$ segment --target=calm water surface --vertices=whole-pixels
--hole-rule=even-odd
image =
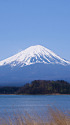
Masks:
[[[52,107],[53,108],[54,106],[63,110],[64,111],[68,111],[66,110],[70,111],[70,95],[0,95],[0,115],[9,114],[17,113],[18,112],[22,113],[26,112],[30,113],[35,112],[39,115],[42,114],[42,113],[47,111],[48,107]]]

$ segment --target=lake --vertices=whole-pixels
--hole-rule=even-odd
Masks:
[[[42,114],[48,110],[48,107],[56,107],[64,111],[70,111],[70,95],[0,95],[0,114],[1,116],[6,114],[7,115],[12,115],[14,112],[15,114],[19,112],[20,113],[28,112],[29,114],[36,113],[39,115],[44,115]]]

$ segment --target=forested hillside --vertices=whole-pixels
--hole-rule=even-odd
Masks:
[[[52,81],[38,80],[34,80],[36,81],[32,81],[32,83],[28,84],[30,83],[28,83],[21,87],[0,87],[0,94],[36,94],[34,95],[39,94],[70,94],[70,84],[62,80],[61,81],[57,80],[59,81]]]

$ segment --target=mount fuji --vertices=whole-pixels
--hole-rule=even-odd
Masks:
[[[69,82],[70,82],[70,61],[68,61],[64,59],[63,59],[50,50],[40,45],[35,45],[37,46],[32,46],[20,52],[15,55],[4,60],[0,61],[0,85],[4,86],[9,85],[9,86],[18,85],[20,86],[28,82],[31,82],[33,80],[65,80]]]

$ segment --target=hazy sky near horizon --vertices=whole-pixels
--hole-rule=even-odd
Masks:
[[[60,56],[68,60],[70,60],[70,0],[0,0],[0,60],[2,60],[15,54],[25,49],[30,46],[35,45],[39,45],[39,44],[44,46],[51,50]]]

